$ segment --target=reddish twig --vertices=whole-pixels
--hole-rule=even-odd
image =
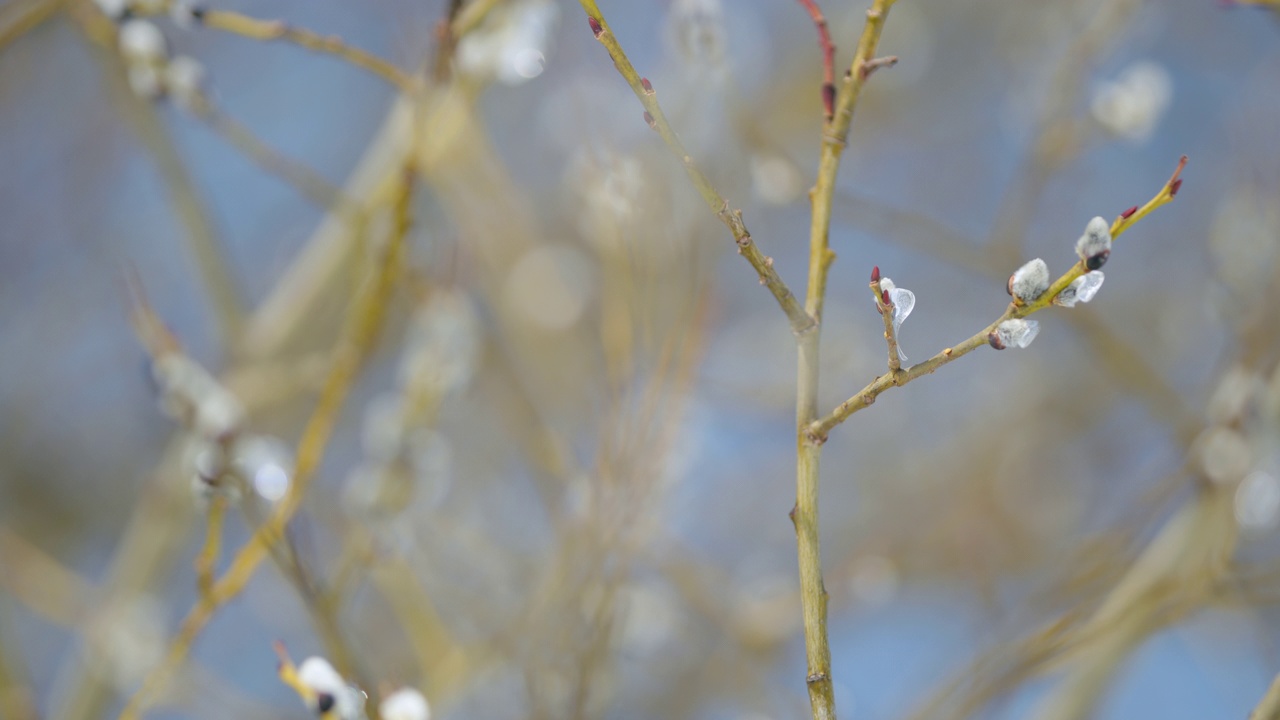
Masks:
[[[811,16],[818,32],[820,49],[823,57],[823,83],[821,91],[825,117],[828,122],[833,118],[836,90],[834,83],[834,57],[836,49],[831,40],[827,22],[816,0],[798,0]]]

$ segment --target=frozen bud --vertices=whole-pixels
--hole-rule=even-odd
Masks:
[[[204,94],[206,75],[202,64],[193,58],[181,55],[173,58],[164,70],[165,85],[171,99],[180,107],[188,111],[193,111],[199,106]]]
[[[1076,252],[1089,270],[1096,270],[1102,268],[1110,254],[1112,240],[1109,223],[1101,217],[1094,217],[1087,225],[1084,233],[1078,240],[1076,244]]]
[[[1027,348],[1039,333],[1039,321],[1016,318],[1007,320],[999,324],[996,329],[988,335],[988,342],[994,348],[1000,350],[1008,348]]]
[[[383,720],[430,720],[431,715],[429,705],[423,694],[413,688],[403,688],[387,696],[379,705],[379,713]]]
[[[297,671],[297,679],[302,688],[304,701],[310,709],[323,717],[338,720],[358,720],[364,717],[363,707],[364,701],[363,693],[348,684],[326,659],[314,656],[303,661]]]
[[[167,56],[167,48],[165,39],[159,28],[154,24],[146,20],[134,19],[126,22],[120,27],[119,36],[119,45],[120,51],[128,60],[140,62],[160,62]]]
[[[880,281],[880,285],[883,295],[888,298],[888,302],[892,305],[892,326],[896,336],[899,332],[900,327],[913,310],[915,303],[915,297],[913,292],[904,288],[897,288],[891,279],[884,276]],[[902,344],[899,337],[898,348],[900,360],[904,362],[908,359],[902,349]]]
[[[118,21],[123,18],[130,8],[130,0],[94,0],[95,6],[105,15],[113,21]]]
[[[1095,296],[1105,280],[1104,274],[1100,271],[1092,271],[1078,278],[1060,292],[1053,300],[1054,304],[1065,307],[1072,307],[1079,302],[1087,303]]]
[[[1008,291],[1017,300],[1023,302],[1031,302],[1039,298],[1048,288],[1050,284],[1049,270],[1044,260],[1038,258],[1028,262],[1013,273],[1008,282]]]

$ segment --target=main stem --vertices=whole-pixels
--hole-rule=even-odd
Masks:
[[[844,79],[836,99],[834,116],[825,123],[817,181],[811,193],[812,211],[808,284],[804,310],[817,324],[797,334],[798,357],[797,376],[797,498],[791,516],[796,531],[807,666],[806,678],[814,720],[834,720],[836,716],[827,628],[827,594],[822,579],[818,520],[819,474],[822,439],[810,432],[809,427],[817,418],[817,401],[821,321],[828,271],[835,256],[829,247],[829,231],[836,176],[857,100],[868,75],[873,68],[872,61],[888,11],[894,0],[874,0],[850,70]]]

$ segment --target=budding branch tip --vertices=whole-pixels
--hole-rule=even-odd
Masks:
[[[881,277],[880,272],[878,265],[873,267],[871,274],[871,282],[875,283],[880,281]]]

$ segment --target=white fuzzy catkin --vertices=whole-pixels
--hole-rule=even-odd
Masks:
[[[332,705],[325,717],[331,717],[337,720],[360,720],[365,717],[363,709],[363,693],[348,684],[329,662],[321,657],[313,656],[308,658],[298,667],[297,676],[299,681],[319,696],[328,696],[332,701]],[[312,711],[319,711],[319,699],[310,702]]]
[[[1105,279],[1104,274],[1100,271],[1093,271],[1085,274],[1075,280],[1067,287],[1062,290],[1054,299],[1054,304],[1064,307],[1074,307],[1078,302],[1087,303],[1097,294]]]
[[[998,349],[1015,348],[1027,348],[1039,333],[1039,321],[1015,318],[1004,321],[998,326],[989,339],[993,347]]]
[[[1094,217],[1087,225],[1084,233],[1078,240],[1076,244],[1076,254],[1094,269],[1100,266],[1096,259],[1101,258],[1105,263],[1105,256],[1110,252],[1112,241],[1109,224],[1103,217]],[[1096,262],[1097,266],[1092,265]]]
[[[163,34],[155,24],[146,20],[132,19],[121,25],[119,33],[119,45],[120,51],[127,60],[135,62],[161,62],[167,55],[167,45]]]
[[[422,693],[412,688],[403,688],[387,696],[379,705],[379,712],[383,720],[430,720],[431,715],[429,705]]]
[[[1031,302],[1039,298],[1048,288],[1050,284],[1050,275],[1048,267],[1043,259],[1037,258],[1021,266],[1011,277],[1009,281],[1010,293],[1016,298],[1024,302]]]

